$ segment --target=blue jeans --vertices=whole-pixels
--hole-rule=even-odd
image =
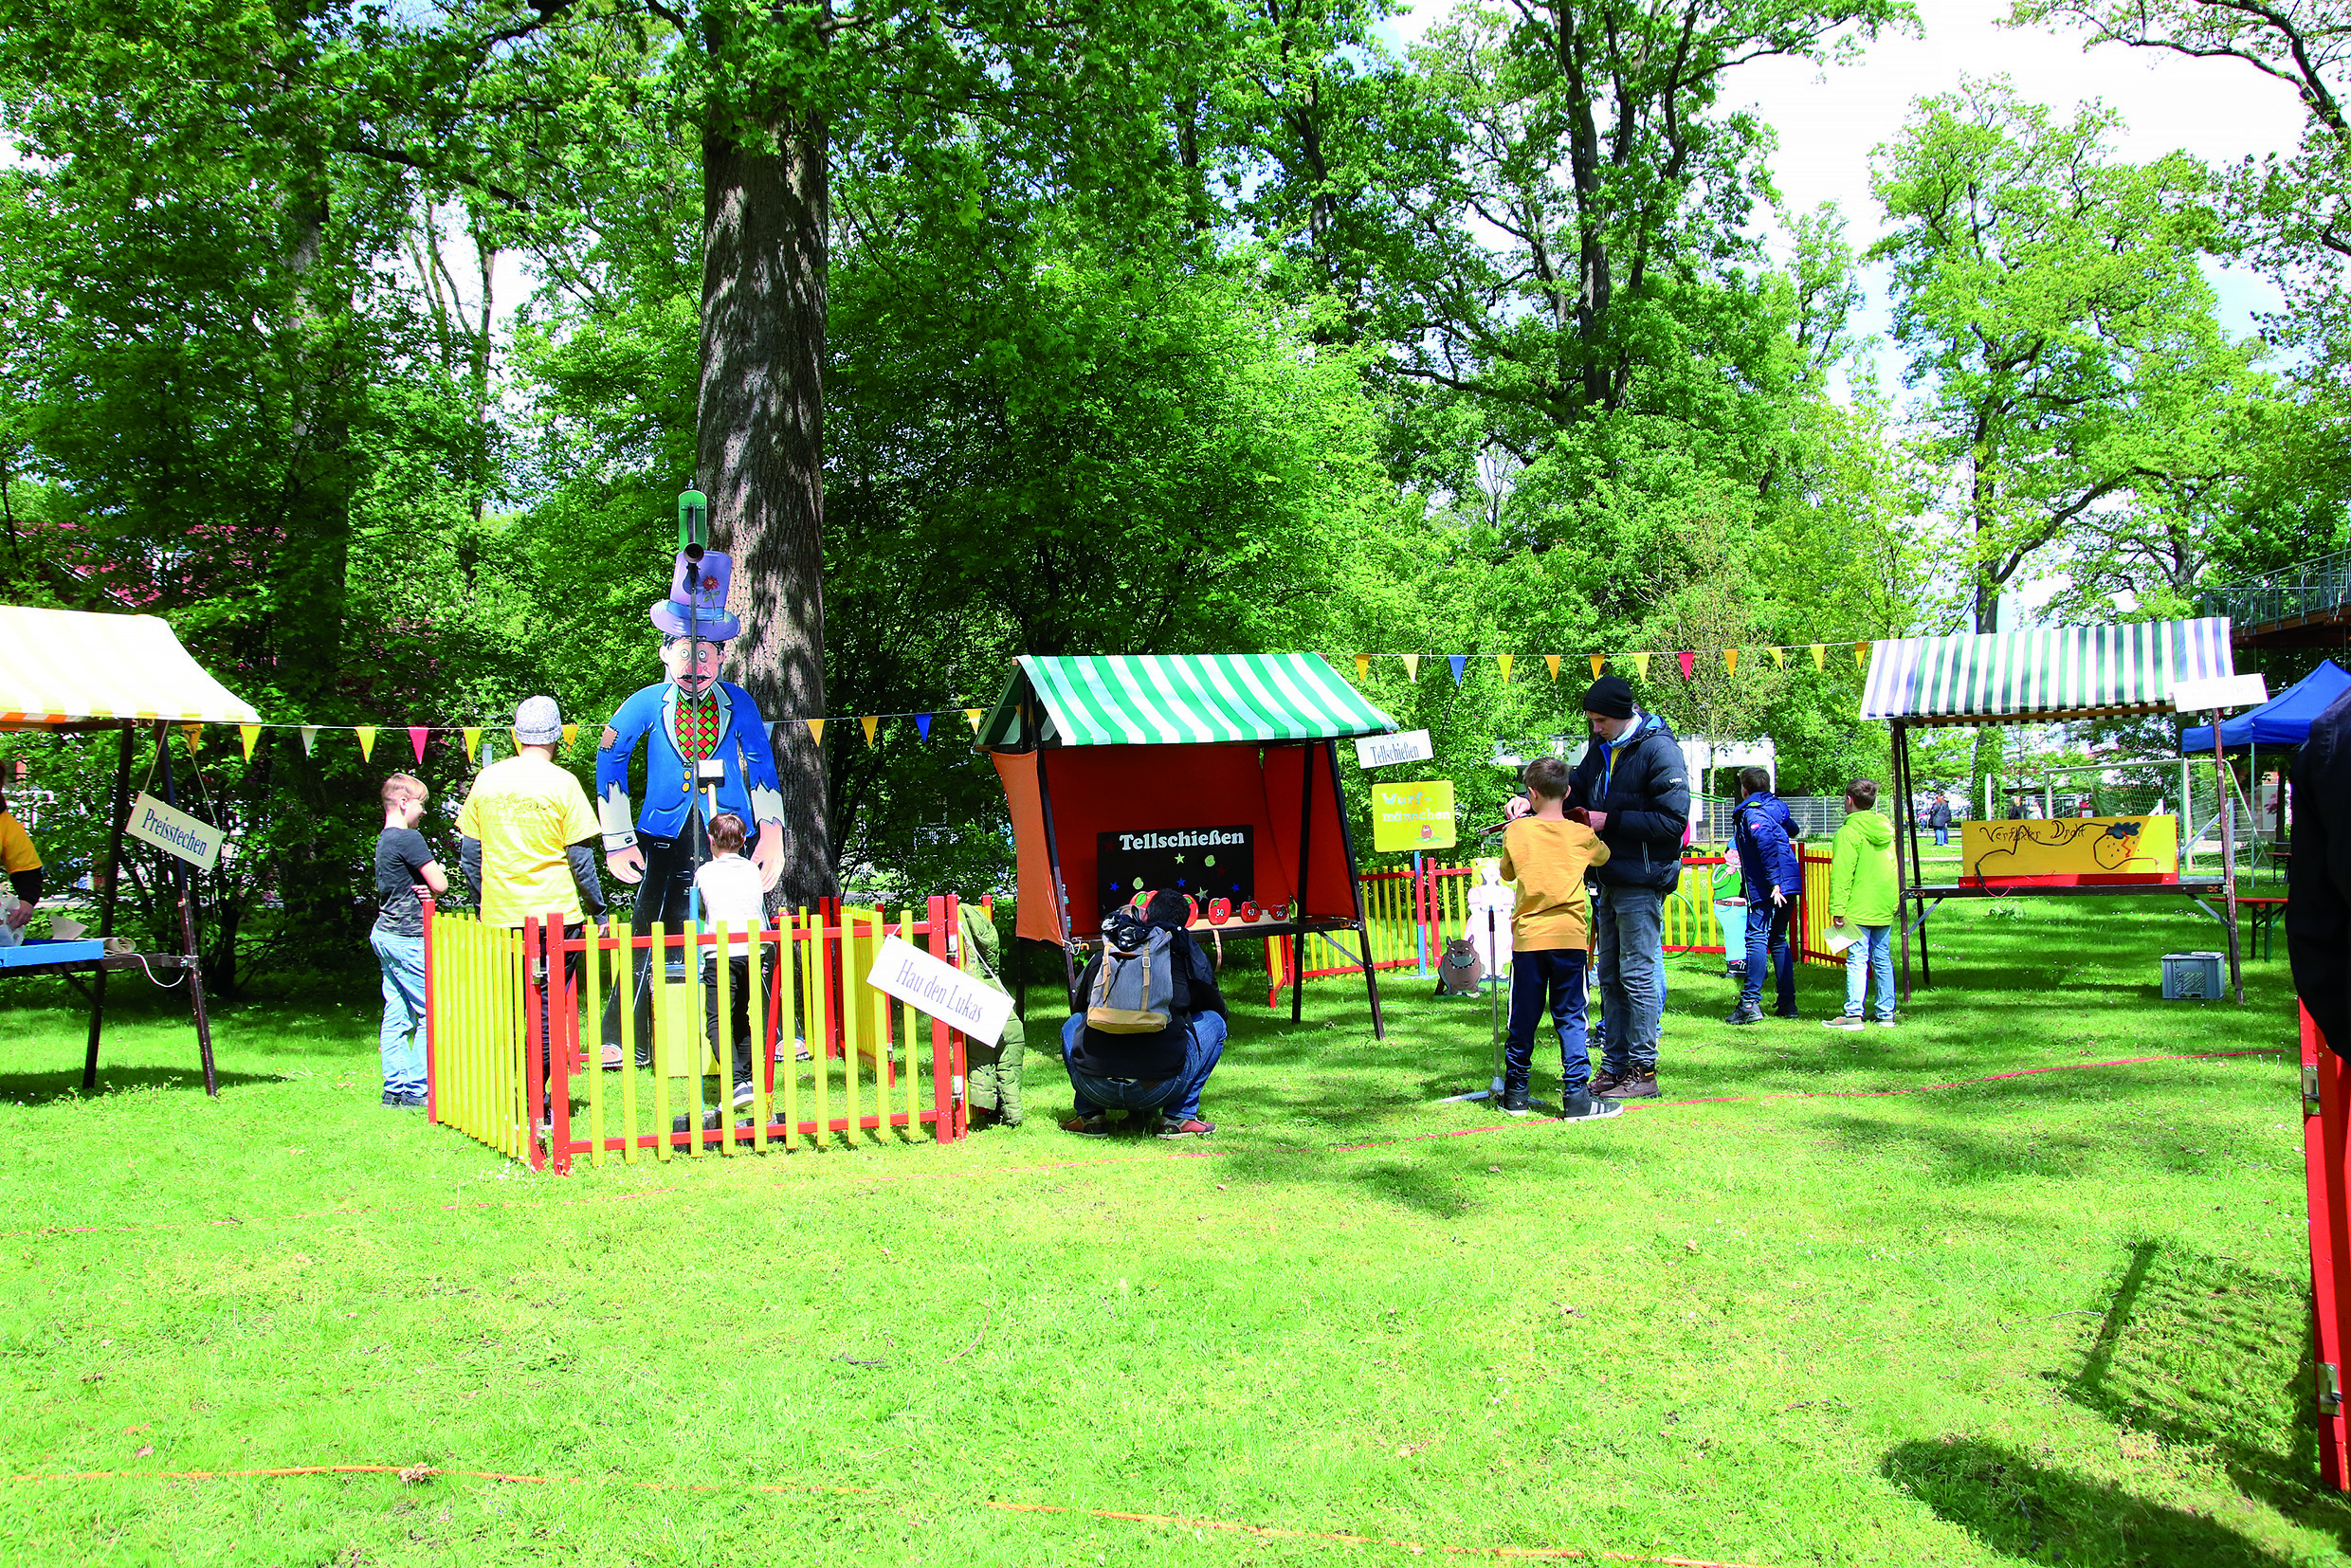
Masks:
[[[1601,885],[1593,904],[1594,963],[1604,1018],[1603,1067],[1616,1076],[1655,1071],[1664,998],[1662,939],[1663,889]]]
[[[1866,983],[1874,975],[1877,999],[1876,1015],[1881,1019],[1891,1019],[1895,1012],[1892,926],[1849,925],[1845,928],[1856,938],[1845,952],[1846,984],[1845,1016],[1856,1018],[1863,1016]]]
[[[385,1092],[422,1095],[426,1089],[426,1067],[421,1034],[426,1011],[425,951],[423,936],[390,933],[378,927],[371,930],[371,943],[379,959],[384,1005],[379,1036],[379,1051]]]
[[[1751,896],[1747,924],[1745,974],[1739,1004],[1741,1009],[1759,1007],[1767,960],[1775,979],[1778,1010],[1792,1012],[1795,1008],[1794,962],[1786,933],[1795,905],[1793,898],[1776,907],[1769,904],[1767,892],[1759,905]],[[1764,910],[1770,909],[1770,919],[1763,919]]]
[[[1170,1124],[1197,1118],[1202,1091],[1220,1058],[1228,1031],[1227,1020],[1220,1014],[1204,1011],[1191,1019],[1184,1066],[1177,1076],[1156,1082],[1091,1076],[1068,1067],[1077,1115],[1090,1118],[1110,1107],[1137,1110],[1159,1107]],[[1085,1024],[1083,1012],[1072,1014],[1064,1025],[1065,1067]]]
[[[1933,830],[1935,841],[1938,847],[1948,847],[1948,828],[1937,828]]]
[[[1510,967],[1511,992],[1505,1051],[1504,1090],[1508,1095],[1525,1094],[1530,1080],[1535,1028],[1547,1005],[1559,1042],[1563,1096],[1585,1093],[1590,1076],[1587,1026],[1586,953],[1579,949],[1517,951]]]

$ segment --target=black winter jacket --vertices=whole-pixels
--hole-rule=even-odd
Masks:
[[[2292,853],[2285,921],[2292,977],[2304,1005],[2336,1054],[2351,1058],[2351,693],[2338,698],[2311,726],[2291,775]]]
[[[1688,822],[1689,795],[1685,759],[1671,729],[1660,716],[1641,714],[1636,737],[1615,751],[1613,770],[1607,765],[1611,749],[1595,738],[1572,775],[1566,804],[1606,812],[1607,824],[1598,836],[1611,851],[1611,859],[1591,873],[1602,885],[1674,888],[1680,876],[1681,851]]]
[[[1081,1027],[1076,1043],[1066,1053],[1071,1068],[1090,1076],[1157,1082],[1178,1074],[1185,1064],[1192,1017],[1208,1011],[1229,1018],[1229,1012],[1207,955],[1187,930],[1176,930],[1170,953],[1175,1020],[1167,1030],[1146,1034],[1110,1034]],[[1099,946],[1079,977],[1079,1017],[1092,993],[1103,961]]]

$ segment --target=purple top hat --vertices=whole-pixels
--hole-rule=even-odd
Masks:
[[[726,642],[739,634],[739,620],[725,611],[731,578],[731,559],[725,553],[706,552],[699,563],[692,562],[682,551],[676,557],[669,597],[649,607],[652,624],[666,636],[697,635],[703,641]]]

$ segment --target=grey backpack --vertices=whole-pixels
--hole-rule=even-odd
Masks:
[[[1157,1033],[1175,1022],[1172,931],[1150,926],[1122,914],[1104,922],[1101,965],[1088,1000],[1086,1027],[1108,1034]]]

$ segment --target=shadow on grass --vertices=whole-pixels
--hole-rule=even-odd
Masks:
[[[37,1105],[80,1099],[95,1101],[111,1095],[142,1090],[191,1091],[199,1096],[205,1092],[201,1067],[192,1064],[185,1069],[145,1067],[108,1067],[101,1062],[97,1093],[83,1095],[82,1067],[49,1072],[0,1074],[0,1100]],[[289,1081],[282,1075],[223,1071],[216,1073],[221,1089]]]
[[[2042,1465],[2016,1449],[1969,1438],[1903,1443],[1888,1452],[1882,1467],[1886,1477],[1996,1554],[2023,1561],[2077,1564],[2143,1564],[2173,1568],[2217,1568],[2239,1564],[2272,1568],[2289,1561],[2212,1519],[2145,1501],[2116,1486]]]

